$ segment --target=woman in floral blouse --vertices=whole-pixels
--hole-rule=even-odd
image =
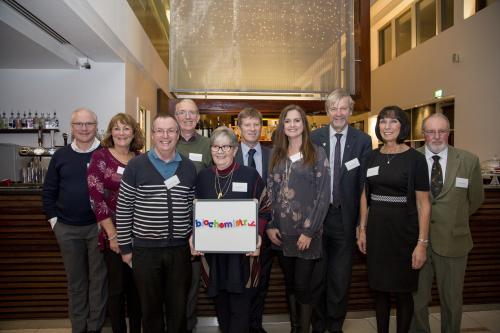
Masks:
[[[144,138],[142,132],[137,123],[132,117],[124,113],[119,113],[111,119],[101,144],[103,148],[94,153],[88,168],[87,182],[91,205],[101,229],[99,240],[99,246],[103,250],[108,272],[108,287],[109,291],[108,310],[112,325],[113,332],[127,332],[125,303],[128,309],[130,333],[141,333],[141,314],[138,295],[135,287],[131,268],[122,262],[117,240],[117,234],[115,226],[115,213],[121,177],[128,162],[139,153],[144,144]]]
[[[289,105],[281,112],[272,154],[268,179],[268,191],[272,206],[273,214],[272,221],[268,224],[267,233],[271,241],[282,249],[282,254],[278,258],[284,274],[292,329],[295,332],[309,332],[311,318],[312,302],[310,287],[310,281],[314,267],[322,253],[322,224],[327,212],[330,199],[330,181],[329,164],[324,150],[314,145],[311,141],[307,118],[302,108],[296,105]]]

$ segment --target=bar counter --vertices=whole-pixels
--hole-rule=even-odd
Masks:
[[[67,318],[66,277],[57,242],[42,210],[41,188],[27,186],[25,187],[0,187],[0,319],[41,318]],[[478,212],[471,217],[470,225],[474,242],[474,247],[469,256],[464,289],[464,304],[478,304],[497,303],[500,299],[500,188],[488,188],[486,192],[486,199]],[[353,269],[353,276],[350,292],[349,311],[373,310],[372,295],[368,287],[365,257],[356,251]],[[265,314],[287,313],[283,276],[274,258],[270,285],[265,310]],[[211,316],[215,314],[212,302],[200,287],[198,312],[199,316]],[[433,303],[438,304],[437,292],[435,287],[433,293]]]

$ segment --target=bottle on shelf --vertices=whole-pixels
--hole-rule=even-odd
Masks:
[[[15,119],[14,114],[12,111],[11,114],[9,118],[8,119],[8,128],[10,129],[14,129],[15,127]]]
[[[33,119],[31,111],[31,109],[28,113],[28,117],[26,119],[26,128],[28,129],[32,129],[34,128],[33,123]]]
[[[208,138],[209,136],[209,131],[208,124],[204,121],[206,120],[202,120],[202,134],[203,136]]]
[[[33,120],[33,128],[35,129],[39,129],[39,120],[38,113],[36,110],[35,113]]]
[[[200,135],[202,135],[200,126],[199,122],[198,122],[195,127],[195,131]]]
[[[20,115],[20,112],[17,112],[17,115],[15,119],[15,128],[18,129],[22,129],[22,119]]]
[[[6,116],[4,111],[2,114],[2,116],[0,120],[0,128],[2,129],[6,128],[5,125],[6,121],[5,120]],[[8,125],[8,122],[7,123]]]
[[[41,112],[41,115],[39,119],[39,128],[43,128],[41,129],[45,128],[45,119],[44,112]]]
[[[57,117],[55,109],[54,111],[53,117],[52,119],[53,127],[54,129],[58,129],[59,127],[59,119]]]
[[[21,127],[22,129],[26,129],[27,127],[27,118],[26,113],[25,111],[21,119]]]
[[[45,118],[44,121],[44,128],[49,129],[51,128],[51,122],[52,120],[50,112],[49,112]]]
[[[208,128],[208,137],[211,137],[213,130],[211,119],[209,119]]]

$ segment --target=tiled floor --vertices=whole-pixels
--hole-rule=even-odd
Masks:
[[[500,304],[496,305],[484,305],[468,306],[464,307],[464,312],[462,316],[462,323],[461,332],[488,333],[500,333]],[[68,320],[59,319],[57,320],[28,320],[0,321],[0,332],[11,333],[71,333],[70,324]],[[344,333],[376,333],[376,326],[373,312],[350,312],[344,326]],[[270,333],[288,333],[290,329],[287,315],[264,316],[264,328]],[[219,333],[215,318],[200,318],[196,333]],[[440,333],[440,319],[439,308],[432,308],[430,317],[429,319],[432,333]],[[395,317],[391,317],[391,328],[390,333],[395,333]],[[105,327],[102,333],[112,333],[109,327]]]

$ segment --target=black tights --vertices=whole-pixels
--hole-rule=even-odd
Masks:
[[[396,305],[397,333],[408,333],[413,314],[413,300],[411,292],[399,292],[394,294],[396,301]],[[391,307],[390,292],[386,292],[376,291],[375,300],[375,304],[377,327],[378,333],[389,333],[389,328],[390,313]]]

